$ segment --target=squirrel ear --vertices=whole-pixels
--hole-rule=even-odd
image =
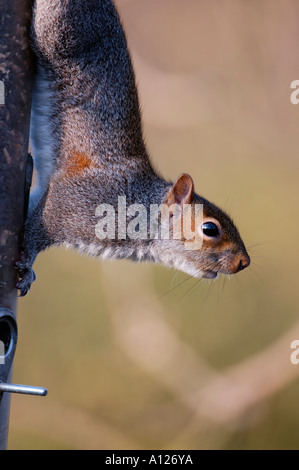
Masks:
[[[193,201],[194,191],[194,184],[192,178],[188,174],[182,173],[172,187],[166,199],[166,203],[169,205],[176,204],[189,204]]]

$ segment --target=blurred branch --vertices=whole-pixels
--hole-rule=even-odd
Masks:
[[[299,321],[286,333],[267,348],[254,356],[224,371],[219,379],[213,380],[206,384],[204,388],[199,392],[199,397],[193,396],[192,401],[201,400],[200,412],[213,420],[228,423],[232,420],[236,420],[253,407],[257,405],[281,390],[298,377],[299,372],[299,368],[291,364],[290,359],[291,352],[290,345],[294,339],[298,339],[299,329]]]
[[[109,276],[109,266],[105,266],[105,286],[106,298],[113,319],[113,323],[119,344],[128,357],[170,390],[181,403],[192,411],[193,420],[201,418],[201,426],[216,423],[225,425],[232,430],[239,426],[249,425],[253,421],[247,418],[250,413],[255,418],[265,400],[279,391],[298,376],[299,369],[290,363],[290,344],[298,335],[299,323],[270,346],[253,357],[223,371],[219,372],[214,370],[188,345],[184,343],[164,319],[162,306],[158,301],[152,302],[156,295],[151,290],[151,280],[134,276],[134,296],[124,280],[132,278],[128,273],[130,266],[126,265],[124,274],[120,266],[120,274],[122,282],[118,283],[118,297],[115,296],[114,287],[116,281],[115,270],[111,271],[113,278]]]

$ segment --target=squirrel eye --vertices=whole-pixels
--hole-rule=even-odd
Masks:
[[[211,222],[207,222],[202,225],[202,230],[204,235],[211,238],[217,238],[219,235],[219,231],[218,227],[215,223]]]

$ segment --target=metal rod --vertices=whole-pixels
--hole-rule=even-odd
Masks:
[[[0,108],[0,308],[7,308],[16,318],[17,302],[17,292],[15,287],[17,279],[17,272],[14,265],[20,254],[24,216],[24,191],[28,146],[32,83],[32,73],[31,56],[28,38],[28,28],[31,16],[32,0],[0,0],[1,21],[0,34],[0,81],[1,85]],[[10,393],[0,393],[0,450],[6,449],[9,424],[10,400]],[[9,380],[12,370],[5,381]]]
[[[16,384],[0,383],[0,392],[5,392],[21,394],[40,396],[46,396],[48,392],[47,389],[40,387],[29,386]]]

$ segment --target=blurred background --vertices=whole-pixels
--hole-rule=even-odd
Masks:
[[[299,223],[298,218],[298,148],[299,107],[290,103],[291,82],[299,78],[299,2],[291,0],[117,0],[117,4],[127,36],[135,67],[143,115],[146,140],[155,165],[165,177],[175,179],[183,170],[193,175],[197,192],[221,206],[233,216],[252,257],[252,267],[237,275],[215,281],[187,279],[187,275],[152,265],[134,265],[127,262],[103,262],[61,249],[52,249],[38,257],[35,268],[38,278],[30,294],[19,302],[19,340],[14,369],[14,382],[48,387],[49,394],[46,399],[12,396],[9,449],[299,449],[299,366],[290,364],[291,342],[299,338],[298,258]]]

